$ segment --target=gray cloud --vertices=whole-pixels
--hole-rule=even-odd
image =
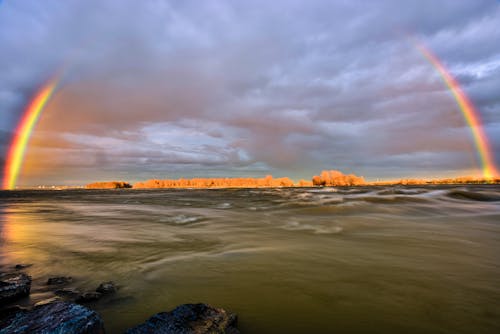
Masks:
[[[183,173],[187,176],[242,175],[258,176],[271,172],[298,178],[312,175],[322,169],[336,168],[365,175],[369,178],[423,175],[451,175],[469,172],[477,166],[470,134],[453,98],[437,73],[415,48],[409,35],[424,40],[457,77],[481,113],[497,157],[500,153],[498,144],[500,44],[491,42],[499,39],[500,5],[494,0],[446,1],[409,1],[382,0],[369,2],[305,1],[248,2],[244,1],[68,1],[6,1],[0,5],[0,113],[0,143],[6,143],[29,97],[52,72],[64,65],[64,75],[57,92],[47,107],[33,136],[21,183],[86,181],[80,173],[110,177],[118,173],[133,179]],[[7,145],[0,145],[0,149],[5,156]]]

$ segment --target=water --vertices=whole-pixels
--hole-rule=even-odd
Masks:
[[[30,303],[50,297],[43,284],[50,275],[69,275],[75,277],[74,287],[91,290],[103,281],[114,280],[121,288],[115,296],[90,305],[103,316],[108,333],[119,333],[158,312],[168,310],[181,303],[206,302],[239,314],[239,327],[243,333],[341,333],[360,332],[383,333],[500,333],[500,186],[485,186],[374,187],[290,189],[186,190],[130,190],[104,191],[88,190],[0,192],[1,261],[6,267],[18,263],[34,263],[27,270],[34,278]]]

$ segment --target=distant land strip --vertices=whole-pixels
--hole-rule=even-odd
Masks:
[[[366,182],[364,177],[352,174],[346,175],[339,171],[333,170],[328,171],[322,171],[320,175],[313,176],[311,181],[303,180],[296,182],[287,177],[274,178],[270,175],[263,178],[217,178],[167,179],[163,180],[153,179],[136,183],[132,185],[128,182],[120,181],[98,182],[87,184],[85,188],[90,189],[119,189],[126,188],[143,189],[166,188],[265,188],[288,187],[338,186],[357,186],[412,185],[447,184],[467,184],[500,183],[500,178],[490,179],[476,178],[467,176],[465,177],[438,179],[429,180],[423,179],[406,179],[387,181]]]

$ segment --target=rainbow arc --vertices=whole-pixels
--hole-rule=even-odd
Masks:
[[[59,75],[56,75],[50,79],[37,91],[32,99],[27,106],[17,128],[11,144],[8,151],[5,165],[3,185],[3,189],[15,189],[17,180],[22,166],[26,149],[33,130],[45,106],[53,94],[59,81]]]
[[[420,52],[437,71],[453,96],[471,132],[481,166],[482,170],[483,178],[490,180],[499,176],[492,151],[479,113],[456,79],[452,76],[450,72],[435,54],[421,42],[415,42],[416,47]]]

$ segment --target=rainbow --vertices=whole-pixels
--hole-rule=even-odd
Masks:
[[[36,92],[34,96],[28,104],[16,130],[11,145],[10,145],[5,164],[3,186],[4,189],[15,189],[17,180],[23,161],[26,149],[28,143],[34,128],[45,106],[53,94],[61,77],[58,73],[51,78]]]
[[[420,52],[437,71],[457,102],[459,108],[463,115],[465,120],[471,131],[477,152],[482,168],[483,177],[488,180],[498,177],[498,173],[492,151],[487,137],[484,131],[483,125],[479,113],[461,87],[459,83],[451,74],[437,56],[427,47],[421,42],[415,42],[416,47]]]

